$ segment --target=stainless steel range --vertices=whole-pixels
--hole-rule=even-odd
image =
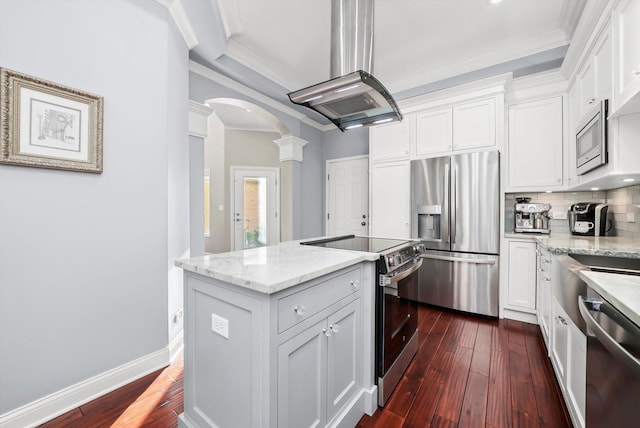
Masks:
[[[411,295],[415,295],[418,285],[418,272],[423,262],[419,255],[424,251],[424,247],[420,242],[382,238],[375,238],[347,235],[303,243],[303,244],[355,251],[360,251],[380,254],[377,263],[376,306],[376,350],[375,363],[378,388],[378,405],[384,406],[416,353],[418,346],[418,303],[407,298]]]

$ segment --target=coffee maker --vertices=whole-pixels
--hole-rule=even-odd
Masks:
[[[515,232],[522,233],[537,233],[548,234],[550,233],[549,224],[549,219],[548,214],[551,208],[551,205],[547,203],[530,203],[527,197],[526,199],[520,200],[515,204]]]
[[[590,236],[605,236],[607,231],[607,220],[608,204],[593,202],[581,202],[571,205],[569,212],[569,226],[570,230],[573,235]]]

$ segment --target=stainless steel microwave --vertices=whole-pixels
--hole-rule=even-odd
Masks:
[[[576,166],[578,175],[582,175],[596,168],[606,164],[608,162],[607,143],[608,125],[607,127],[608,100],[605,99],[599,102],[597,107],[592,110],[578,128],[576,139]]]

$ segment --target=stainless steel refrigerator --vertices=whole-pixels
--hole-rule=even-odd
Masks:
[[[498,317],[499,251],[499,152],[490,151],[411,161],[412,208],[411,227],[412,238],[421,240],[428,250],[422,256],[424,260],[420,273],[418,290],[410,297],[418,301],[468,312]]]

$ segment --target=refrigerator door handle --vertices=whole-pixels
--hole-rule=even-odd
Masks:
[[[443,208],[444,214],[443,218],[445,222],[449,223],[448,215],[450,212],[450,165],[448,162],[445,166],[444,178],[443,182],[444,192],[443,190],[444,199],[443,203],[444,207]],[[451,243],[450,223],[446,230],[446,237],[442,237],[447,243]]]
[[[456,202],[457,196],[457,168],[452,166],[451,182],[451,194],[450,198],[451,200],[450,204],[451,218],[450,233],[451,239],[451,243],[456,243],[456,236],[457,206]]]
[[[421,254],[420,256],[421,258],[447,261],[468,263],[475,264],[483,264],[494,265],[497,261],[496,257],[491,257],[469,258],[465,257],[465,258],[460,257],[440,255],[428,254]]]

